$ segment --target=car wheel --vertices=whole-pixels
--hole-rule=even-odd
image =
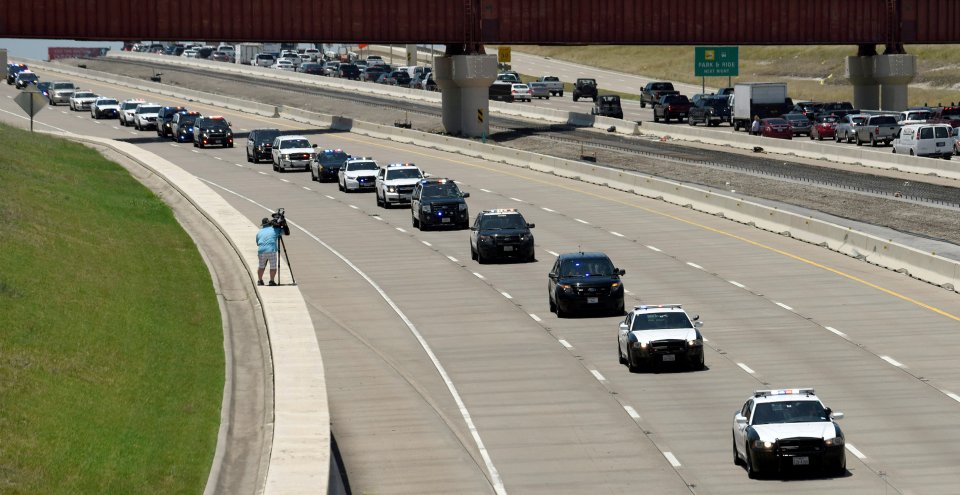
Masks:
[[[376,202],[377,206],[383,208],[384,206],[384,202],[381,198],[379,192],[377,192],[376,195]]]
[[[629,373],[638,373],[641,369],[640,364],[636,363],[634,359],[628,350],[626,357],[627,365]]]
[[[855,136],[853,137],[850,136],[848,132],[846,135],[846,139],[848,143],[854,143]]]
[[[659,122],[659,118],[655,112],[654,113],[654,121],[655,123]]]
[[[894,154],[897,154],[897,151],[895,147],[892,149],[892,153]]]
[[[760,475],[759,471],[754,468],[749,448],[746,448],[746,457],[744,461],[746,464],[746,468],[749,479],[759,479]]]
[[[878,145],[878,143],[875,136],[872,135],[870,138],[870,143],[872,147],[877,147]]]
[[[338,179],[338,185],[337,183],[338,189],[339,191],[343,192],[345,190],[341,182]]]
[[[246,153],[246,158],[248,163],[252,163],[253,162],[253,158],[251,156],[249,152],[249,150],[247,150]]]
[[[691,369],[697,371],[702,371],[705,367],[705,360],[704,355],[701,351],[699,362],[695,363],[691,365]]]
[[[734,464],[735,466],[739,466],[742,464],[742,460],[741,460],[736,448],[736,441],[732,434],[732,451]]]
[[[313,168],[311,166],[311,180],[315,182],[319,182],[319,178],[316,174]]]
[[[477,252],[473,249],[472,245],[470,249],[471,253],[471,260],[477,261],[476,260],[478,259]]]
[[[645,108],[646,106],[646,104],[645,103],[641,101],[640,106],[642,107],[640,108]]]
[[[482,255],[482,254],[478,249],[476,253],[476,261],[480,264],[486,264],[488,263],[488,259]]]
[[[412,226],[421,230],[420,223],[418,219],[412,214],[411,213]]]
[[[910,156],[914,156],[914,151],[911,149],[909,153]]]
[[[857,146],[862,146],[863,143],[860,138],[859,133],[855,135],[855,142]]]
[[[556,313],[557,308],[555,302],[551,299],[548,297],[549,311],[552,313]]]
[[[694,120],[691,116],[688,116],[687,121],[688,125],[691,126],[696,126],[696,122]]]
[[[617,350],[618,360],[619,364],[623,365],[627,364],[627,360],[623,357],[622,350],[620,346],[619,340],[618,339],[617,346]]]
[[[193,141],[193,147],[196,147],[194,148],[198,147],[198,145],[197,141]]]
[[[577,102],[579,98],[579,97],[575,92],[572,98],[574,102]]]

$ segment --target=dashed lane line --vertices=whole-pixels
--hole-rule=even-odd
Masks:
[[[700,270],[703,270],[703,267],[695,263],[691,262],[686,262],[687,265]]]
[[[610,235],[611,234],[618,237],[625,237],[624,234],[622,234],[618,232],[614,231],[610,231]]]
[[[743,289],[747,288],[742,284],[736,281],[730,280],[729,283],[739,288]]]
[[[573,347],[568,341],[563,339],[558,339],[559,343],[568,349],[572,349]]]
[[[432,244],[427,241],[423,240],[420,241],[425,245],[429,247],[432,247]]]
[[[499,292],[506,298],[509,299],[513,299],[513,298],[509,293],[502,291]]]
[[[451,261],[455,263],[459,263],[459,261],[457,258],[448,255],[447,258]]]
[[[580,223],[589,225],[589,223],[588,221],[577,218],[574,219],[574,220]]]
[[[480,279],[485,279],[485,277],[481,274],[477,272],[472,272],[474,276],[475,276]]]
[[[646,246],[646,247],[651,250],[657,252],[662,252],[662,250],[653,246],[649,245]]]
[[[848,337],[845,333],[838,330],[832,327],[826,326],[824,328],[829,331],[841,337],[846,338]]]
[[[663,452],[663,455],[674,468],[678,468],[682,466],[678,459],[675,456],[675,455],[670,452]]]
[[[636,421],[640,421],[641,417],[637,411],[632,407],[628,405],[623,406],[624,409],[630,417]]]
[[[408,232],[406,230],[400,227],[395,227],[396,230],[400,232],[404,233]]]
[[[547,250],[545,251],[555,257],[558,257],[559,255],[559,254],[553,251]]]
[[[531,313],[529,315],[533,320],[537,322],[541,322],[542,320],[540,317],[535,314]]]
[[[845,443],[845,448],[849,451],[858,458],[858,459],[863,460],[867,458],[867,456],[865,455],[852,444],[850,443]]]
[[[606,381],[605,377],[597,370],[593,369],[589,370],[598,381]]]
[[[901,363],[894,359],[889,356],[879,356],[881,359],[894,366],[900,368],[904,367],[904,364]]]
[[[785,304],[780,302],[774,301],[775,304],[780,307],[789,311],[793,311],[793,308]]]
[[[745,364],[738,361],[737,365],[746,372],[750,374],[755,374],[755,371]]]
[[[541,209],[547,212],[552,213],[556,213],[554,212],[556,211],[546,207],[542,207]]]

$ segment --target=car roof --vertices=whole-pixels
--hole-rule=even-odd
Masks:
[[[277,138],[281,140],[285,140],[302,139],[304,140],[308,139],[304,136],[300,135],[282,135],[277,137]]]
[[[515,208],[502,208],[498,209],[484,210],[479,213],[484,216],[491,215],[520,215],[520,212]]]
[[[813,388],[798,388],[796,389],[784,389],[762,390],[756,390],[751,398],[757,403],[765,403],[808,400],[809,401],[820,401]]]
[[[663,304],[649,305],[645,304],[635,306],[632,312],[636,314],[657,313],[685,313],[681,304]]]
[[[595,259],[593,258],[610,259],[605,253],[599,252],[576,252],[574,253],[564,253],[560,254],[558,258],[562,260],[569,259]]]

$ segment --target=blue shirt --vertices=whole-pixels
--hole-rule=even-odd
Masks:
[[[256,240],[258,247],[258,254],[271,253],[278,251],[277,241],[282,232],[280,228],[270,226],[266,226],[259,230],[256,235]]]

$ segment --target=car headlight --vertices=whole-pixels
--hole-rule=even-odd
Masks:
[[[459,211],[466,211],[467,209],[467,205],[464,203],[460,203],[458,206]]]
[[[481,235],[478,237],[478,241],[482,243],[488,242],[492,241],[492,237],[487,235]]]
[[[632,342],[631,345],[634,349],[644,349],[648,346],[646,342]]]
[[[702,340],[698,339],[689,339],[687,342],[689,347],[699,347],[703,345],[703,344]]]
[[[620,285],[620,283],[618,282],[613,282],[611,285],[611,289],[615,289],[619,287]]]
[[[825,441],[825,445],[828,446],[842,446],[844,445],[844,441],[843,437],[834,437],[836,438],[826,439]]]
[[[753,447],[757,449],[764,449],[769,450],[773,448],[774,444],[774,442],[758,440],[753,441]]]
[[[424,212],[431,212],[431,206],[425,204],[421,206],[421,210]]]
[[[394,186],[387,186],[386,190],[388,191],[386,192],[392,193],[396,192],[396,187]]]
[[[562,284],[564,285],[560,285],[560,287],[564,293],[573,293],[574,290],[572,286],[567,284]]]

